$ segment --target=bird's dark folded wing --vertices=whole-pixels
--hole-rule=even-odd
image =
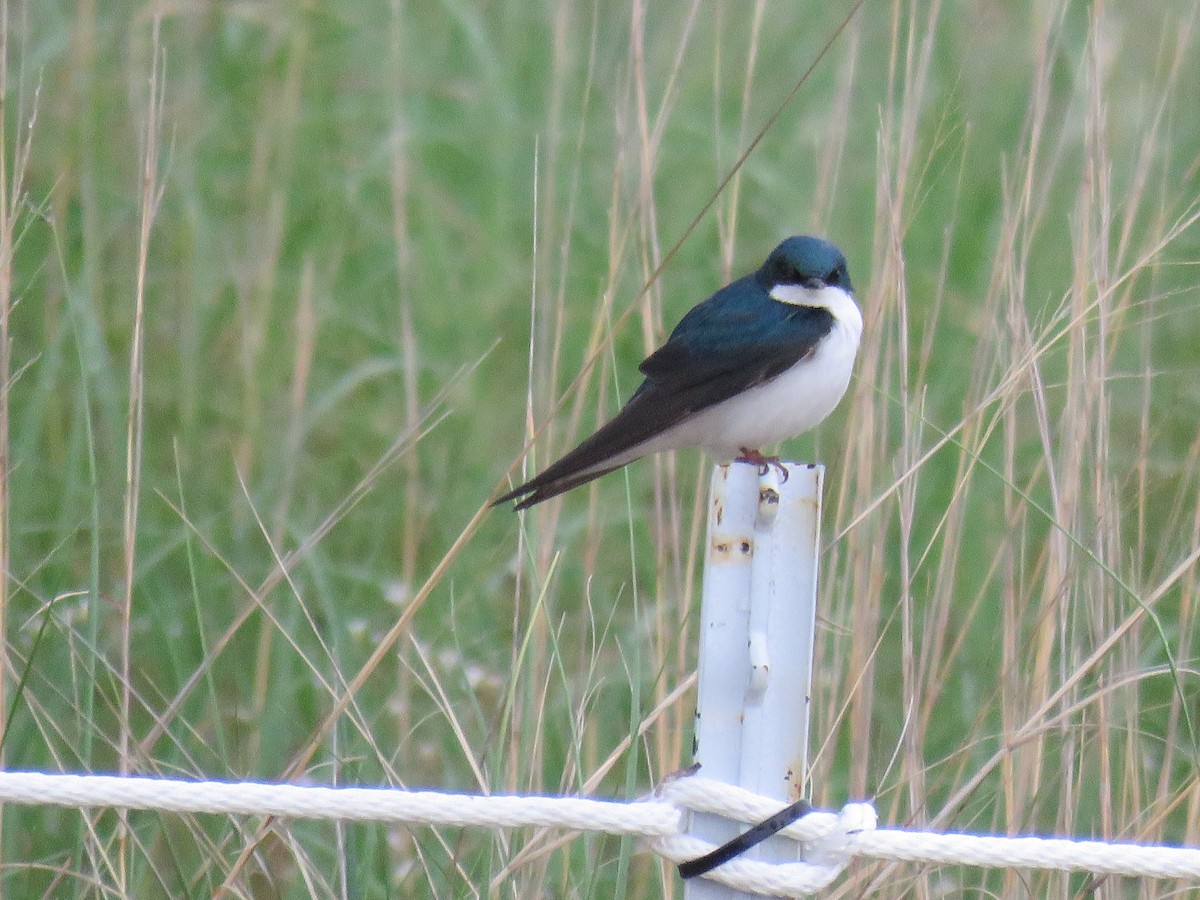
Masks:
[[[675,398],[688,413],[693,413],[775,378],[812,353],[833,327],[833,317],[827,308],[796,306],[770,301],[766,307],[749,312],[711,311],[703,303],[679,324],[666,344],[646,359],[639,367],[648,379]]]

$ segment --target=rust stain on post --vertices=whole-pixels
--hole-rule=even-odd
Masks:
[[[714,539],[710,548],[709,558],[714,563],[736,563],[753,557],[754,543],[751,536],[742,536],[722,535]]]

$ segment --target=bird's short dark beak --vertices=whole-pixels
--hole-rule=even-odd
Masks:
[[[816,291],[822,289],[825,285],[823,281],[818,277],[812,276],[804,279],[800,284],[807,289]]]

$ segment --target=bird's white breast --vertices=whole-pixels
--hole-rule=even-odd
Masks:
[[[849,293],[834,286],[812,290],[796,285],[776,286],[770,295],[779,302],[828,308],[835,320],[830,332],[817,346],[815,351],[772,380],[706,409],[639,448],[644,453],[689,446],[699,446],[720,461],[738,456],[742,448],[757,450],[808,431],[829,415],[846,391],[863,329],[862,313]]]

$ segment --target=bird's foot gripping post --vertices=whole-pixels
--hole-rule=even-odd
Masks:
[[[800,801],[806,777],[810,687],[814,640],[823,466],[783,463],[784,475],[771,466],[764,472],[754,463],[736,462],[715,467],[710,495],[701,617],[695,755],[705,776],[789,803]],[[723,844],[739,835],[739,824],[711,814],[693,814],[690,834],[714,844]],[[776,862],[798,860],[798,846],[782,838],[770,838],[747,853]],[[745,896],[704,878],[687,881],[688,900],[726,899]]]

